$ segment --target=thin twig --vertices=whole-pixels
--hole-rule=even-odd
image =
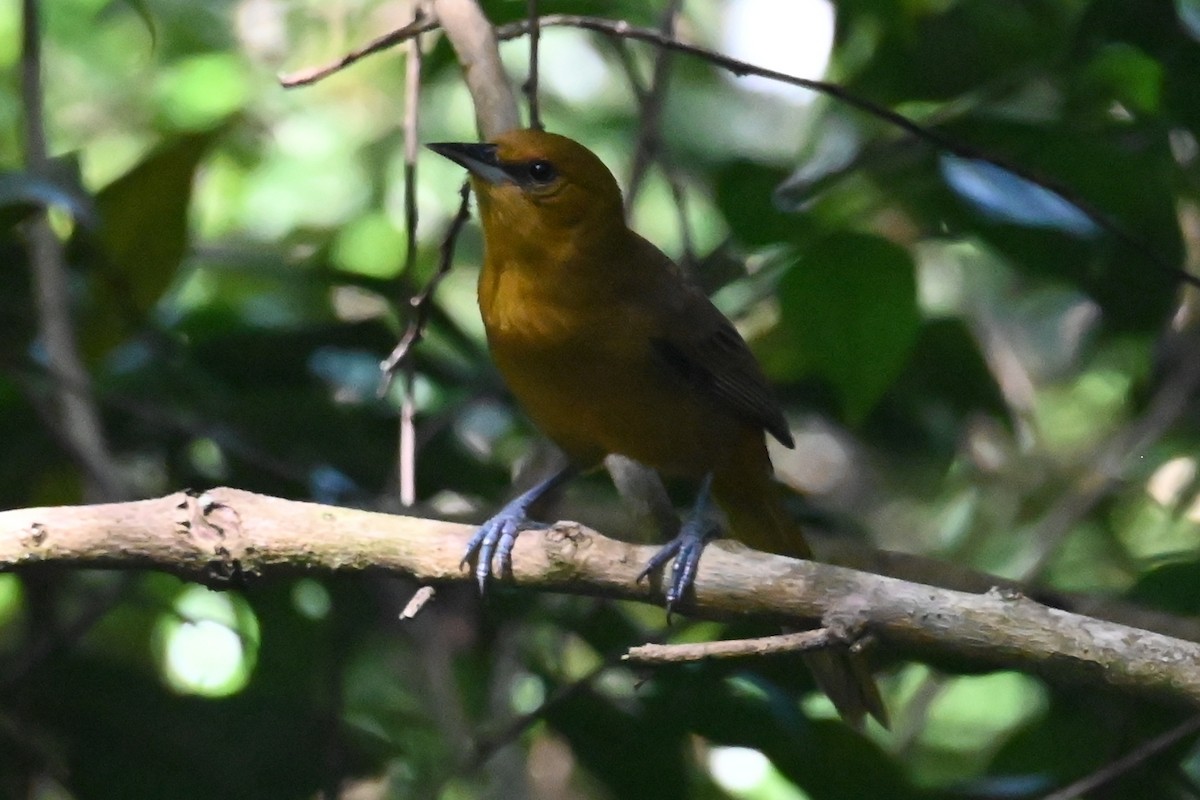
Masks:
[[[406,232],[406,255],[403,269],[406,276],[412,276],[415,270],[417,257],[418,209],[416,199],[416,167],[419,142],[419,106],[422,64],[421,36],[416,34],[407,44],[408,52],[405,77],[404,133],[405,181],[404,201]],[[400,501],[403,507],[411,507],[416,501],[416,469],[415,396],[415,365],[412,359],[405,359],[402,370],[403,396],[400,415],[398,468]],[[413,23],[421,22],[425,12],[418,6]]]
[[[418,588],[399,615],[399,620],[407,620],[415,617],[435,595],[435,587],[426,585]]]
[[[1155,444],[1188,408],[1191,400],[1200,388],[1200,333],[1190,332],[1179,336],[1186,342],[1179,355],[1178,366],[1157,390],[1141,417],[1107,440],[1094,457],[1088,460],[1086,470],[1042,518],[1033,537],[1035,552],[1033,562],[1025,574],[1025,582],[1036,583],[1043,576],[1062,542],[1083,516],[1122,482],[1125,466]]]
[[[705,660],[754,657],[805,652],[843,644],[842,640],[827,627],[803,631],[756,638],[693,643],[669,644],[647,644],[630,648],[621,660],[644,664],[686,663]]]
[[[544,718],[554,709],[594,683],[603,673],[619,663],[620,656],[611,656],[581,677],[567,684],[560,686],[536,708],[515,718],[501,729],[490,735],[478,738],[468,761],[464,766],[464,771],[468,773],[475,771],[493,756],[496,752],[517,739],[530,727]]]
[[[539,57],[540,31],[538,5],[538,0],[527,0],[528,16],[530,27],[530,42],[529,71],[527,79],[523,85],[523,90],[527,98],[529,114],[529,127],[538,130],[545,129],[540,116],[539,99]]]
[[[822,93],[884,121],[915,137],[949,153],[995,166],[1058,195],[1110,234],[1141,252],[1158,267],[1184,282],[1200,287],[1200,278],[1170,263],[1144,241],[1128,231],[1115,219],[1068,186],[1011,161],[956,140],[886,107],[864,98],[837,84],[792,75],[754,65],[711,50],[679,41],[655,30],[631,25],[625,22],[580,15],[559,14],[543,16],[539,22],[542,27],[563,26],[581,28],[606,35],[638,40],[703,59],[738,76],[755,75]],[[528,33],[528,22],[523,20],[497,28],[497,38],[504,40]]]
[[[648,89],[642,90],[635,85],[635,90],[640,108],[639,122],[626,200],[626,214],[630,211],[634,199],[639,192],[649,167],[658,154],[661,140],[660,131],[662,113],[673,60],[671,51],[664,48],[656,51]],[[663,15],[660,27],[663,35],[674,39],[677,18],[682,4],[682,0],[671,0]],[[631,71],[629,77],[631,83],[635,83],[635,76]],[[633,65],[630,61],[626,67],[628,73]]]
[[[454,251],[458,235],[470,216],[469,203],[470,183],[465,181],[460,190],[460,206],[442,242],[438,270],[418,295],[414,296],[409,302],[414,311],[410,319],[404,335],[388,357],[381,362],[380,367],[384,379],[381,389],[383,393],[399,366],[409,357],[413,347],[423,339],[434,292],[452,266]]]
[[[941,696],[947,687],[947,676],[931,668],[929,672],[910,694],[899,719],[892,725],[892,741],[889,747],[900,760],[913,757],[913,750],[920,745],[922,734],[935,701]]]
[[[564,26],[576,27],[608,35],[638,40],[701,58],[738,76],[757,75],[786,84],[799,86],[830,96],[886,122],[940,149],[962,157],[993,165],[1058,195],[1103,229],[1140,252],[1158,267],[1184,282],[1200,288],[1200,278],[1168,262],[1143,240],[1128,231],[1112,217],[1063,183],[1039,174],[1014,162],[953,139],[887,108],[855,94],[837,84],[795,76],[761,67],[700,47],[669,38],[654,30],[631,25],[625,22],[585,16],[564,14],[544,16],[540,21],[542,27]],[[525,21],[518,21],[497,29],[497,37],[503,40],[527,33]]]
[[[84,472],[89,495],[94,499],[120,499],[125,493],[105,440],[101,419],[92,395],[90,378],[78,350],[71,313],[70,289],[63,246],[43,209],[23,226],[29,248],[35,287],[39,334],[53,373],[63,375],[73,388],[66,388],[57,380],[54,385],[58,421],[69,450]],[[47,170],[48,158],[44,118],[44,97],[41,79],[41,32],[38,0],[23,0],[21,75],[21,92],[25,115],[25,146],[28,169],[34,175]]]
[[[650,164],[657,157],[676,207],[682,250],[682,262],[686,270],[692,269],[697,260],[687,212],[687,197],[678,174],[661,152],[661,115],[670,74],[671,52],[665,49],[659,51],[654,63],[648,89],[641,85],[636,66],[628,49],[620,39],[610,38],[616,50],[640,109],[639,126],[628,190],[625,196],[625,211],[628,216],[641,189]],[[682,0],[673,0],[663,16],[664,35],[672,35]]]
[[[22,101],[25,109],[25,142],[27,165],[31,171],[40,171],[45,168],[47,160],[47,150],[43,111],[44,101],[41,78],[40,10],[38,0],[23,0],[21,72]]]
[[[1183,282],[1200,288],[1200,278],[1169,262],[1144,240],[1129,231],[1113,217],[1089,201],[1069,186],[1011,161],[958,141],[886,107],[864,98],[837,84],[797,76],[757,66],[705,48],[679,41],[656,30],[632,25],[624,21],[579,15],[554,14],[539,17],[536,27],[575,27],[614,37],[643,41],[659,47],[697,57],[738,76],[755,75],[825,94],[888,123],[901,130],[946,152],[998,167],[1037,186],[1055,193],[1086,216],[1096,225],[1141,253],[1157,267]],[[388,42],[379,45],[379,40],[327,67],[301,73],[328,74],[370,52],[376,52],[410,37],[419,31],[398,31],[383,38]],[[497,40],[509,40],[529,33],[536,25],[528,20],[520,20],[494,29]]]
[[[415,270],[417,257],[418,209],[416,198],[417,177],[416,168],[419,143],[419,105],[423,57],[421,38],[417,33],[408,44],[408,57],[406,65],[404,122],[405,152],[405,192],[406,252],[404,274],[411,277]],[[406,357],[402,362],[403,376],[403,397],[401,408],[399,431],[399,484],[401,506],[411,508],[416,501],[416,475],[417,435],[415,424],[415,361]],[[434,588],[424,585],[414,595],[400,614],[400,620],[412,619],[434,595]],[[425,15],[424,8],[417,7],[412,25],[421,22]]]
[[[423,33],[435,30],[439,27],[439,21],[430,17],[418,17],[404,27],[380,36],[357,49],[328,64],[306,68],[277,76],[280,84],[285,88],[292,88],[311,85],[351,65],[368,56],[391,48]]]
[[[1097,789],[1144,764],[1146,761],[1191,735],[1200,732],[1200,715],[1190,718],[1171,729],[1145,742],[1126,755],[1108,764],[1089,775],[1063,788],[1045,796],[1042,800],[1073,800]]]

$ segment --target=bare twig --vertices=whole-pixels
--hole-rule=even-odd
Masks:
[[[422,61],[421,38],[417,34],[407,43],[408,55],[406,63],[404,116],[405,188],[404,198],[406,233],[406,255],[403,269],[406,276],[413,276],[417,258],[418,210],[416,199],[416,168],[419,143],[419,105]],[[415,409],[415,365],[412,359],[405,359],[402,365],[403,387],[399,431],[399,450],[398,467],[400,502],[403,507],[411,507],[416,501],[416,454]],[[413,24],[423,19],[424,11],[418,7]]]
[[[1037,186],[1055,193],[1117,239],[1135,248],[1160,269],[1188,284],[1200,287],[1200,278],[1169,262],[1144,240],[1127,230],[1122,224],[1067,185],[1011,161],[958,141],[886,107],[866,99],[837,84],[792,75],[754,65],[705,48],[679,41],[656,30],[635,26],[623,21],[580,15],[554,14],[540,17],[535,24],[539,27],[576,27],[610,36],[643,41],[659,47],[697,57],[739,76],[755,75],[822,93],[854,107],[946,152],[998,167]],[[505,106],[504,98],[493,98],[491,93],[509,91],[501,70],[488,78],[472,76],[476,62],[464,60],[464,65],[481,120],[494,118],[500,127],[484,131],[485,137],[517,126],[516,116],[497,116],[490,108]],[[528,20],[520,20],[495,29],[495,38],[505,40],[530,33],[535,25]],[[445,20],[441,4],[471,6],[478,17],[478,8],[467,0],[439,0],[438,13]],[[370,52],[405,40],[416,32],[409,32],[406,37],[397,32],[390,35],[389,43]],[[471,35],[491,35],[478,30],[474,20],[470,26]],[[479,48],[469,47],[459,52],[479,53]]]
[[[633,200],[639,192],[649,167],[658,154],[661,142],[660,128],[663,108],[673,60],[671,51],[664,48],[656,52],[648,89],[643,89],[637,83],[631,61],[627,61],[626,69],[641,107],[626,201],[626,214],[631,209]],[[673,39],[678,16],[683,0],[671,0],[663,14],[660,28],[664,36]]]
[[[481,133],[487,138],[520,126],[516,102],[499,60],[494,29],[474,0],[433,0],[434,15],[430,18],[418,19],[400,29],[383,35],[332,62],[280,75],[278,79],[282,87],[289,88],[311,85],[348,67],[368,56],[387,50],[422,34],[441,28],[445,31],[459,57],[475,106]]]
[[[635,63],[623,40],[610,38],[614,46],[641,111],[628,188],[625,198],[625,211],[628,216],[642,187],[651,162],[658,159],[675,204],[683,253],[682,262],[689,270],[696,260],[695,251],[687,214],[687,197],[677,172],[661,152],[661,120],[672,61],[670,50],[660,49],[655,58],[648,88],[642,86]],[[672,0],[663,15],[662,26],[664,35],[672,36],[682,4],[681,0]]]
[[[630,648],[621,660],[644,664],[686,663],[704,660],[753,657],[805,652],[842,644],[841,638],[826,627],[810,630],[756,638],[680,644],[648,644]]]
[[[1076,781],[1064,788],[1045,796],[1042,800],[1073,800],[1099,788],[1140,766],[1163,751],[1190,736],[1200,732],[1200,716],[1193,716],[1173,728],[1145,742],[1124,756],[1106,765],[1095,772]]]
[[[71,314],[69,285],[63,245],[51,227],[44,209],[24,225],[34,277],[39,332],[52,372],[64,376],[72,388],[66,388],[56,381],[54,390],[60,427],[70,452],[84,472],[91,499],[119,499],[125,494],[105,439],[101,419],[92,395],[90,378],[79,354]],[[44,99],[41,78],[41,32],[38,0],[23,0],[21,75],[21,90],[25,116],[26,159],[30,173],[38,174],[47,170],[48,158],[44,119]]]
[[[1145,242],[1127,230],[1117,220],[1082,196],[1071,187],[1009,160],[956,140],[888,108],[860,96],[837,84],[792,75],[754,65],[705,48],[682,42],[655,30],[631,25],[626,22],[579,15],[545,15],[538,23],[543,27],[565,26],[581,28],[606,35],[638,40],[703,59],[738,76],[755,75],[825,94],[888,123],[901,130],[946,152],[1001,168],[1014,175],[1057,194],[1105,231],[1141,252],[1157,266],[1181,281],[1200,287],[1200,278],[1169,262]],[[528,21],[521,20],[498,28],[496,34],[501,41],[528,33]]]
[[[369,42],[365,45],[328,64],[299,70],[278,76],[279,83],[285,88],[294,88],[313,84],[345,68],[370,55],[384,51],[405,42],[419,34],[435,30],[440,26],[436,19],[418,17],[405,27],[385,34]]]
[[[438,270],[418,295],[414,296],[409,302],[414,312],[400,341],[389,356],[381,362],[380,368],[383,374],[385,383],[381,391],[386,390],[386,381],[390,380],[399,366],[408,358],[413,347],[422,340],[427,323],[433,296],[438,285],[452,267],[454,251],[459,233],[470,216],[469,206],[470,186],[469,182],[465,182],[460,189],[460,206],[442,242]]]
[[[469,772],[476,769],[493,756],[496,752],[517,739],[530,727],[544,718],[557,707],[571,699],[580,692],[593,684],[606,671],[619,663],[619,657],[612,656],[593,668],[591,671],[568,684],[561,686],[536,708],[515,718],[501,729],[487,736],[479,737],[476,741],[470,758],[465,765],[465,771]]]
[[[436,15],[457,53],[476,108],[478,128],[485,137],[518,127],[516,102],[500,62],[493,29],[474,0],[433,0]],[[460,191],[461,203],[442,243],[438,270],[418,295],[409,300],[414,312],[401,340],[381,365],[385,389],[398,366],[404,363],[412,350],[423,338],[435,290],[452,266],[453,254],[458,235],[469,216],[469,182],[464,182]],[[418,36],[420,31],[413,30],[408,37]]]
[[[40,9],[38,0],[22,0],[22,13],[21,90],[25,113],[26,156],[29,169],[37,171],[44,170],[47,160],[47,150],[43,111],[43,95],[41,77],[41,54]]]
[[[435,589],[431,586],[422,586],[415,592],[399,615],[399,620],[406,620],[414,618],[435,595]]]
[[[529,73],[526,81],[522,87],[527,99],[529,114],[529,127],[538,130],[544,129],[540,114],[539,101],[539,57],[540,31],[538,5],[538,0],[527,0],[528,16],[530,31]]]

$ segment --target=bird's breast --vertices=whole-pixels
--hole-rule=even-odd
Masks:
[[[610,453],[619,453],[666,471],[703,474],[726,448],[723,440],[732,436],[736,423],[717,407],[689,390],[655,355],[651,343],[655,321],[639,312],[642,306],[611,297],[576,303],[553,294],[553,288],[516,275],[483,275],[480,286],[480,304],[492,357],[512,392],[535,424],[578,462],[593,462]]]

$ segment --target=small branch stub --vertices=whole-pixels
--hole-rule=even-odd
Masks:
[[[435,591],[434,587],[426,585],[419,588],[410,599],[399,615],[399,620],[406,620],[414,618],[435,595]]]

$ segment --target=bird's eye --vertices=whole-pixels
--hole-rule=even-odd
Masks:
[[[529,164],[528,171],[530,178],[534,181],[540,183],[549,183],[557,177],[557,173],[553,165],[549,162],[545,160],[535,160]]]

